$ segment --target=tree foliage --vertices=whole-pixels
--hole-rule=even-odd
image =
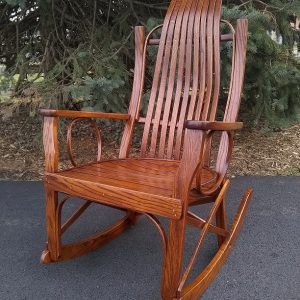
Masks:
[[[14,96],[30,95],[40,97],[46,106],[63,107],[92,110],[122,111],[126,109],[131,90],[133,61],[133,26],[143,24],[149,29],[162,21],[168,2],[159,0],[31,0],[0,0],[0,37],[2,42],[0,46],[0,62],[6,65],[8,74],[12,75],[18,74],[17,81],[14,87]],[[290,25],[291,20],[300,14],[300,0],[289,1],[273,0],[240,0],[238,1],[223,1],[223,18],[232,21],[245,16],[250,22],[250,30],[246,76],[243,110],[257,122],[263,120],[266,125],[276,126],[288,121],[294,121],[299,117],[300,95],[299,85],[300,77],[300,62],[291,54],[294,42],[299,42],[299,31],[293,29]],[[228,66],[231,48],[223,47],[222,56],[224,63],[222,78],[224,83],[228,82],[230,70]],[[274,30],[282,39],[282,45],[272,40],[268,32]]]
[[[286,125],[292,121],[299,121],[300,111],[300,61],[292,53],[294,42],[299,42],[300,32],[292,28],[290,23],[295,16],[300,14],[300,1],[282,1],[246,1],[234,6],[230,0],[223,10],[223,17],[230,20],[242,17],[249,18],[249,35],[244,98],[245,96],[245,104],[244,109],[250,112],[256,122],[263,120],[264,124],[272,127]],[[272,31],[276,31],[278,37],[282,38],[282,44],[272,40],[269,34]]]

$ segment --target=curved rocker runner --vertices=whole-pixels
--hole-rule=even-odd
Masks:
[[[129,227],[136,224],[139,216],[144,215],[155,225],[162,239],[163,259],[161,293],[163,299],[198,299],[214,278],[226,259],[238,235],[247,211],[253,190],[248,189],[244,194],[231,227],[227,226],[225,198],[230,183],[226,176],[233,146],[233,132],[242,128],[242,123],[236,122],[240,104],[245,65],[247,34],[247,20],[241,19],[237,21],[235,27],[225,20],[221,20],[221,0],[172,0],[163,24],[155,28],[145,37],[143,26],[135,27],[135,64],[133,88],[128,114],[68,111],[43,109],[39,112],[44,116],[44,130],[43,137],[46,161],[45,168],[46,211],[48,242],[41,259],[43,263],[56,262],[76,257],[96,249],[120,235]],[[104,205],[124,211],[124,217],[105,230],[79,242],[65,245],[61,241],[61,236],[81,215],[93,203]],[[72,128],[83,119],[88,119],[91,125],[96,131],[98,150],[97,160],[93,163],[78,166],[72,150]],[[123,120],[125,124],[118,160],[101,160],[101,134],[94,120],[99,118]],[[226,107],[218,105],[219,100],[221,68],[220,52],[222,43],[229,43],[228,47],[232,46],[232,71]],[[199,275],[191,279],[191,273],[204,241],[210,232],[218,237],[218,250],[214,257]],[[68,152],[73,167],[65,170],[58,170],[59,159],[57,133],[58,118],[72,118],[67,134]],[[143,102],[145,69],[147,68],[147,55],[149,47],[157,47],[157,57],[149,101],[146,115],[141,115],[140,108]],[[187,265],[183,267],[183,258],[187,225],[199,228],[199,236]],[[73,197],[81,197],[85,202],[65,223],[61,225],[61,214],[63,205]],[[144,126],[139,158],[131,158],[130,150],[134,129],[138,123]],[[191,206],[197,206],[211,203],[211,208],[206,220],[190,211]],[[216,132],[221,133],[215,166],[211,164],[212,140]],[[169,230],[165,230],[157,217],[163,217],[169,220]],[[220,29],[221,21],[228,32],[221,36]],[[216,121],[217,111],[219,120],[223,108],[222,121]]]

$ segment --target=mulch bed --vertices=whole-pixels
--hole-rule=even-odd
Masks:
[[[230,176],[247,175],[300,175],[300,124],[277,132],[262,133],[262,131],[246,129],[236,134],[235,139],[235,146],[230,171]],[[29,117],[27,112],[22,112],[12,117],[0,120],[0,180],[40,180],[43,175],[43,169],[44,165],[42,144],[41,117]],[[80,154],[84,161],[88,161],[94,158],[96,154],[96,144],[93,140],[94,136],[92,131],[85,125],[84,130],[80,132],[75,131],[74,148],[77,149],[75,156]],[[101,129],[104,140],[104,149],[103,147],[104,158],[113,158],[117,156],[119,144],[119,133],[121,126],[112,127],[102,123]],[[63,143],[61,160],[64,167],[70,165],[66,153],[66,145]],[[60,133],[61,137],[65,136],[64,125]]]

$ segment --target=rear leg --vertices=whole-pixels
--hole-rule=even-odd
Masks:
[[[225,230],[227,230],[227,223],[226,206],[226,202],[225,195],[216,213],[216,226],[221,228]],[[219,249],[225,240],[226,239],[224,236],[218,235],[218,243]]]

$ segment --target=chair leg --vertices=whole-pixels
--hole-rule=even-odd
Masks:
[[[227,230],[227,221],[226,210],[226,206],[225,197],[224,197],[216,213],[216,226],[221,228],[225,230]],[[218,235],[218,243],[219,249],[221,246],[226,238],[223,236]]]
[[[181,274],[183,253],[184,248],[185,232],[185,219],[178,221],[171,221],[170,226],[169,237],[167,245],[166,254],[164,258],[163,267],[162,279],[161,286],[161,291],[162,299],[169,300],[177,298],[177,293]]]
[[[60,221],[57,214],[58,200],[58,193],[54,191],[50,190],[46,188],[45,190],[46,194],[46,210],[47,230],[47,234],[48,238],[47,245],[47,249],[43,253],[41,259],[43,263],[48,262],[52,260],[56,260],[58,259],[61,246],[60,231]]]
[[[133,226],[137,224],[140,214],[136,212],[132,211],[128,211],[129,213],[128,217],[131,225]]]

